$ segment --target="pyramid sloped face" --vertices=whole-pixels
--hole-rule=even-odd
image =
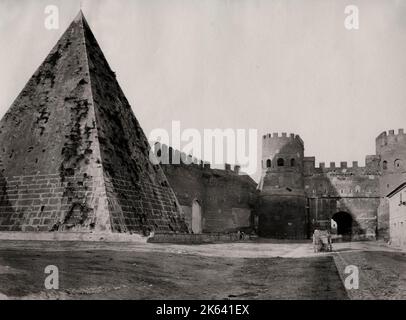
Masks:
[[[7,231],[89,230],[96,226],[96,202],[100,201],[99,193],[103,191],[102,174],[101,165],[97,164],[99,150],[95,117],[92,111],[92,98],[83,29],[81,19],[75,19],[48,56],[32,77],[3,118],[0,123],[0,154],[2,161],[1,175],[0,230]],[[107,230],[109,219],[104,219]]]
[[[118,83],[85,19],[84,20],[84,28],[90,75],[100,147],[101,160],[105,176],[105,180],[109,202],[109,208],[112,218],[112,230],[117,231],[142,231],[146,229],[166,231],[187,231],[187,226],[174,193],[170,187],[160,165],[153,165],[149,160],[149,153],[150,147],[146,137]]]
[[[1,156],[6,176],[20,176],[36,174],[39,170],[42,173],[58,173],[61,165],[68,166],[67,161],[72,165],[73,160],[71,156],[79,146],[84,138],[79,126],[84,124],[91,128],[95,126],[94,121],[94,116],[89,112],[92,101],[91,90],[86,64],[86,52],[81,25],[79,21],[74,21],[64,34],[40,67],[34,74],[1,121],[0,126]]]
[[[82,14],[80,13],[33,76],[0,122],[0,231],[125,231],[144,232],[149,230],[188,231],[173,192],[169,186],[160,167],[151,165],[148,158],[148,142],[87,24]]]

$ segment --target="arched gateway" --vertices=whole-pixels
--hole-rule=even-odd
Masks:
[[[353,220],[352,216],[349,213],[342,211],[335,213],[332,218],[337,224],[337,234],[343,236],[343,239],[350,240],[351,240],[353,231]]]

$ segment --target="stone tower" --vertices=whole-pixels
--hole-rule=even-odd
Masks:
[[[386,132],[382,132],[376,139],[376,153],[380,158],[380,169],[381,173],[380,180],[380,193],[381,199],[378,211],[378,236],[387,238],[389,229],[389,209],[386,196],[388,194],[402,183],[406,181],[406,135],[403,129],[399,129],[396,135],[393,129]]]
[[[259,216],[259,232],[260,236],[282,238],[305,238],[307,225],[305,209],[306,203],[306,199],[304,189],[303,166],[304,150],[304,145],[302,140],[298,135],[282,133],[282,137],[276,133],[262,136],[262,175],[260,185],[260,195],[258,212]]]
[[[149,146],[148,141],[103,54],[81,11],[65,32],[42,64],[33,75],[3,118],[0,123],[0,231],[94,231],[147,233],[152,230],[173,231],[189,231],[176,198],[160,166],[149,162]]]

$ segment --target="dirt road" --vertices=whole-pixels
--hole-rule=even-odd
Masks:
[[[337,252],[332,254],[313,254],[311,243],[305,242],[297,243],[272,241],[186,246],[188,245],[90,243],[66,242],[17,242],[1,241],[0,246],[0,298],[23,299],[225,299],[325,299],[370,298],[370,291],[375,292],[373,298],[392,298],[401,297],[404,291],[406,263],[404,253],[370,244],[341,244],[336,247]],[[357,294],[346,291],[340,278],[343,274],[343,266],[348,263],[357,264],[361,267],[362,283],[373,276],[378,280],[371,284],[362,284]],[[56,265],[60,273],[60,290],[45,290],[44,285],[45,274],[44,270],[47,265]],[[398,277],[401,283],[396,282]]]

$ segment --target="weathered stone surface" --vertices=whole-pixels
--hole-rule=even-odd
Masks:
[[[147,233],[152,230],[189,232],[176,198],[160,166],[151,164],[149,160],[149,145],[144,133],[134,115],[81,11],[32,77],[0,122],[0,191],[0,231],[105,231]]]
[[[192,164],[181,164],[162,164],[162,167],[185,213],[186,219],[190,227],[192,224],[192,210],[193,202],[196,201],[200,204],[202,212],[201,216],[202,232],[206,233],[213,232],[231,232],[239,230],[244,230],[249,231],[254,229],[254,215],[257,199],[256,183],[252,178],[245,174],[240,174],[234,169],[233,171],[228,164],[224,170],[218,169],[212,169],[209,164],[198,163]],[[166,146],[160,146],[161,150],[166,150],[163,152],[177,152]]]
[[[258,211],[259,219],[259,235],[267,237],[300,239],[306,237],[306,226],[307,224],[305,210],[306,200],[304,190],[303,165],[304,149],[303,142],[299,136],[282,134],[282,137],[275,133],[272,136],[268,135],[263,140],[263,153],[267,157],[262,159],[265,167],[260,185],[261,193],[259,199],[259,207]]]

